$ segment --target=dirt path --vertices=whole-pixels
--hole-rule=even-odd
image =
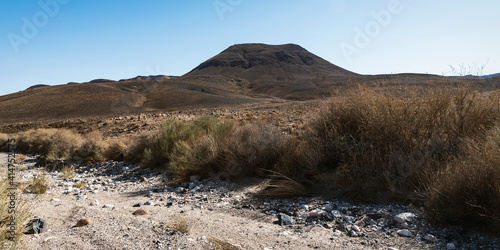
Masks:
[[[396,229],[388,228],[392,223],[380,222],[371,227],[367,225],[359,231],[359,235],[353,237],[352,230],[340,232],[338,226],[329,226],[326,220],[300,219],[316,208],[325,207],[326,202],[309,199],[274,201],[255,200],[250,193],[258,188],[259,184],[242,186],[218,181],[193,182],[179,185],[165,185],[163,174],[139,169],[135,166],[117,162],[108,162],[97,165],[76,167],[76,177],[64,179],[62,173],[52,172],[47,174],[50,186],[49,193],[36,197],[32,194],[25,195],[32,197],[33,215],[44,219],[48,224],[48,231],[37,235],[27,235],[27,249],[205,249],[210,249],[209,241],[211,237],[224,241],[242,249],[397,249],[434,248],[447,245],[447,241],[423,242],[422,236],[402,237],[397,234]],[[27,183],[40,172],[34,165],[33,161],[29,159],[24,165],[26,169],[18,173],[18,181]],[[276,215],[278,211],[287,211],[295,216],[295,224],[280,227]],[[338,202],[337,208],[344,213],[351,214],[352,218],[367,218],[352,214],[360,208],[349,204],[350,209]],[[173,230],[172,226],[179,222],[186,222],[192,228],[185,234]],[[89,218],[93,224],[81,227],[73,227],[81,218]],[[131,215],[139,208],[146,210],[146,215]],[[85,182],[86,186],[82,188],[73,188],[74,183]],[[420,232],[417,227],[409,226],[416,234]],[[6,159],[6,154],[0,154],[3,165]],[[377,211],[388,210],[372,207]],[[133,207],[139,203],[147,203],[137,207]],[[401,207],[396,212],[409,208]],[[148,180],[140,182],[144,177]]]

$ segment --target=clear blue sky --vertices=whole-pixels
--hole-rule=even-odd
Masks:
[[[450,65],[458,66],[462,64],[470,66],[486,64],[483,74],[500,73],[500,0],[467,1],[436,0],[317,0],[311,1],[301,0],[199,0],[150,0],[146,1],[118,0],[99,1],[95,0],[1,0],[0,5],[0,95],[16,92],[35,84],[63,84],[71,81],[82,82],[98,78],[119,79],[152,74],[183,75],[202,62],[234,44],[255,42],[273,44],[295,43],[339,66],[361,74],[375,74],[412,72],[417,73],[450,74]]]

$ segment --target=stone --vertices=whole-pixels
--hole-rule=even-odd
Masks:
[[[353,230],[357,232],[361,232],[361,230],[359,226],[355,225],[352,226],[352,230]]]
[[[317,210],[314,210],[308,213],[308,217],[311,218],[318,218],[327,216],[327,212],[323,210],[319,209],[315,209]]]
[[[325,211],[326,211],[330,213],[334,210],[334,206],[331,204],[326,204],[325,207]]]
[[[306,211],[310,208],[309,207],[308,205],[300,205],[299,208],[303,210],[307,210]]]
[[[106,204],[102,207],[105,208],[115,208],[115,206],[110,204]]]
[[[400,229],[402,230],[398,230],[397,233],[399,236],[406,237],[412,237],[412,235],[411,231],[410,231],[407,229]]]
[[[432,234],[428,234],[424,236],[424,240],[430,242],[435,243],[433,242],[437,242],[437,238],[433,235]]]
[[[74,227],[82,227],[88,225],[92,224],[91,223],[91,220],[88,218],[82,218],[84,219],[80,219]]]
[[[39,234],[44,232],[47,231],[47,222],[43,219],[39,218],[35,218],[31,220],[30,220],[27,225],[27,230],[26,234]]]
[[[185,192],[185,189],[183,187],[179,187],[175,189],[174,192],[177,193],[181,193]]]
[[[190,182],[199,182],[201,180],[201,176],[197,175],[192,175],[194,176],[190,176]]]
[[[416,216],[414,213],[403,213],[396,215],[394,218],[395,221],[399,223],[403,223],[412,221]]]
[[[98,200],[94,200],[94,201],[90,203],[90,206],[99,206],[99,204],[100,204]]]
[[[141,177],[139,181],[142,182],[146,182],[149,180],[147,178],[143,176],[144,177]]]
[[[57,237],[53,236],[51,236],[46,238],[45,237],[44,242],[46,242],[53,239],[57,239]]]
[[[131,214],[136,215],[143,215],[147,214],[147,211],[143,209],[139,209],[135,211]]]
[[[448,250],[453,250],[457,249],[454,243],[448,243],[446,247],[447,249]]]
[[[280,226],[289,225],[290,225],[294,224],[294,219],[291,217],[283,213],[279,213],[278,216],[278,222]]]
[[[153,206],[155,204],[153,202],[149,201],[148,201],[143,204],[145,205],[149,205]]]
[[[53,198],[49,201],[52,202],[58,202],[61,200],[57,198]]]
[[[134,207],[140,207],[144,205],[144,203],[137,203],[132,206]]]

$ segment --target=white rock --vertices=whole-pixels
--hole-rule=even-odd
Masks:
[[[359,228],[357,225],[353,225],[352,228],[353,230],[357,232],[361,232],[360,226]]]
[[[448,243],[447,246],[447,250],[455,250],[456,248],[457,247],[453,244],[455,243]]]
[[[49,201],[54,202],[58,202],[61,200],[57,198],[53,198]]]
[[[110,204],[106,204],[102,207],[105,208],[114,208],[115,206]]]
[[[411,213],[402,213],[395,216],[394,219],[396,222],[401,223],[412,221],[416,216],[415,214]]]
[[[399,236],[408,237],[412,237],[412,235],[411,231],[410,231],[407,229],[400,229],[402,230],[398,230],[397,233]]]
[[[329,212],[329,213],[333,211],[334,208],[333,205],[329,204],[326,204],[325,207],[325,211]]]
[[[312,218],[325,217],[327,214],[327,212],[323,210],[319,209],[315,209],[317,210],[314,210],[308,213],[308,217]]]
[[[309,206],[307,205],[300,205],[299,208],[304,210],[308,210],[309,208]]]

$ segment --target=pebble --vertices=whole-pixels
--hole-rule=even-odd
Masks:
[[[413,236],[411,232],[412,231],[410,231],[407,229],[400,229],[402,230],[398,230],[397,233],[399,236],[406,237],[411,237]]]
[[[403,223],[412,221],[416,216],[414,213],[403,213],[396,215],[394,218],[395,221],[399,223]]]
[[[280,226],[289,225],[290,225],[294,224],[294,219],[291,217],[283,213],[279,213],[278,216],[278,222]]]
[[[81,219],[80,219],[74,227],[82,227],[88,225],[90,225],[91,224],[91,220],[88,218],[83,218]]]
[[[106,204],[102,207],[105,208],[114,208],[115,206],[110,204]]]
[[[319,209],[315,210],[314,210],[308,213],[308,217],[312,218],[325,217],[327,214],[327,212],[323,210]]]
[[[58,238],[54,236],[50,236],[46,238],[45,237],[44,242],[46,242],[53,239],[57,239]]]
[[[447,249],[448,250],[453,250],[457,249],[454,243],[448,243],[446,247]]]
[[[147,214],[147,211],[143,209],[139,209],[135,211],[131,214],[136,215],[143,215]]]
[[[434,235],[430,234],[426,234],[428,235],[424,236],[424,240],[428,241],[429,242],[436,242],[437,240],[437,239]]]

